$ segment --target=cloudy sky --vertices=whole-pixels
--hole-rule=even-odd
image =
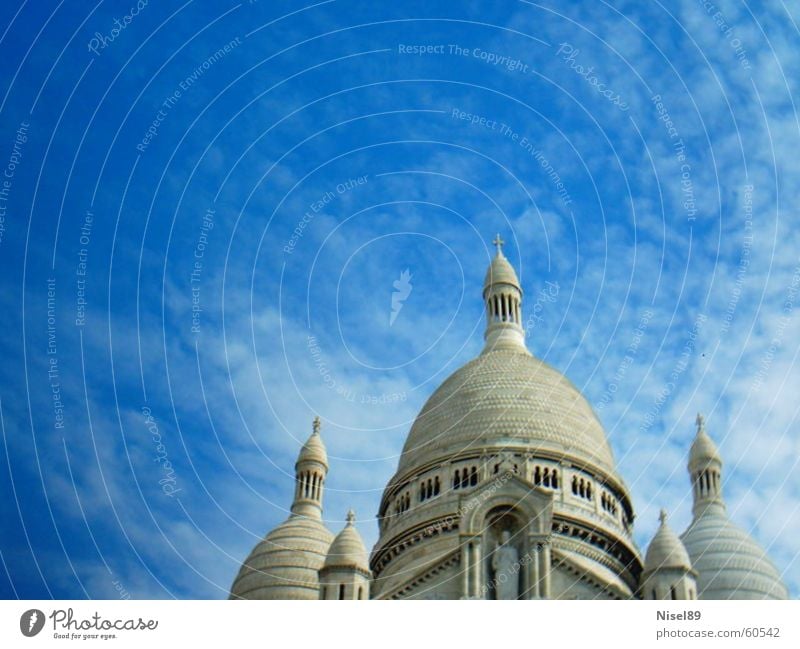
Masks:
[[[798,428],[800,252],[800,122],[795,105],[800,65],[800,12],[785,2],[392,2],[118,2],[81,5],[5,2],[0,7],[0,271],[0,415],[0,596],[34,598],[224,598],[243,558],[264,533],[288,516],[295,456],[319,413],[331,462],[325,505],[326,524],[336,532],[352,506],[369,547],[376,541],[375,513],[414,416],[438,384],[482,349],[481,283],[498,231],[525,289],[529,349],[570,377],[597,410],[634,499],[637,543],[644,549],[665,506],[677,531],[689,525],[691,504],[686,458],[700,410],[725,459],[725,491],[731,518],[765,546],[796,598],[800,593],[800,436]]]

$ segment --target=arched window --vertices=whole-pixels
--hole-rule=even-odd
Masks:
[[[363,594],[364,590],[362,586],[359,586],[358,591],[358,598],[359,600],[363,600],[364,599]]]
[[[462,473],[461,487],[464,488],[468,487],[470,478],[468,469],[464,469]]]
[[[346,585],[342,584],[339,587],[339,600],[344,600],[345,598],[345,586]]]
[[[453,484],[453,488],[455,489],[459,489],[460,487],[460,471],[456,470],[454,474]]]
[[[327,591],[327,587],[323,585],[322,588],[322,595],[321,599],[326,599]]]
[[[587,499],[592,500],[592,488],[591,483],[587,481],[586,488],[586,495]]]
[[[539,485],[541,484],[541,471],[539,466],[536,466],[534,472],[534,484],[538,486]]]
[[[578,495],[579,491],[578,490],[578,478],[574,476],[573,475],[572,482],[572,491],[574,495]]]
[[[436,476],[434,482],[434,495],[439,495],[440,491],[440,480],[438,476]]]
[[[550,487],[550,472],[549,468],[545,468],[543,474],[543,479],[542,477],[543,484],[544,486],[549,487]]]
[[[470,475],[470,485],[473,486],[477,485],[478,480],[477,469],[476,467],[472,467]]]
[[[558,488],[559,484],[558,483],[558,474],[557,470],[554,469],[552,473],[552,487],[554,488]]]
[[[678,600],[676,590],[674,586],[670,586],[670,591],[671,599],[673,600]]]

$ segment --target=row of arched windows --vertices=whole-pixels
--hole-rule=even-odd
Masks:
[[[438,476],[423,482],[420,485],[419,500],[422,502],[432,497],[440,495],[440,480]]]
[[[591,483],[583,478],[578,478],[577,476],[573,476],[572,481],[572,493],[576,495],[591,501],[592,499],[592,487]]]
[[[501,293],[489,297],[487,304],[489,312],[489,317],[490,321],[501,322],[513,322],[519,324],[521,319],[520,314],[519,302],[512,295]]]
[[[454,474],[453,479],[453,489],[459,489],[477,485],[478,479],[477,467],[466,467],[462,469],[457,469]]]
[[[406,492],[398,498],[395,504],[395,514],[400,514],[406,512],[410,507],[410,494]]]
[[[615,499],[604,491],[601,496],[601,506],[603,510],[613,515],[617,515],[617,503]]]
[[[558,476],[558,472],[556,469],[544,468],[537,466],[534,468],[533,479],[534,485],[539,486],[549,487],[557,489],[559,485]]]
[[[706,496],[719,490],[719,473],[715,471],[704,471],[696,474],[695,481],[699,496]]]
[[[321,500],[321,491],[323,484],[323,477],[319,474],[315,472],[304,472],[299,475],[297,479],[298,483],[298,497],[308,499]]]
[[[556,468],[537,466],[533,466],[532,479],[535,486],[555,489],[559,489],[562,485],[562,478]],[[452,489],[457,490],[476,486],[479,482],[479,471],[477,466],[468,466],[454,470],[452,480]],[[440,495],[442,486],[439,475],[420,481],[417,499],[421,502]],[[576,476],[571,477],[571,490],[573,495],[593,502],[594,490],[591,479]],[[601,490],[600,504],[603,510],[613,516],[617,516],[619,503],[613,495]],[[397,497],[394,506],[394,515],[401,514],[409,510],[411,505],[411,497],[408,491]],[[697,475],[698,488],[708,489],[705,484],[716,484],[713,477],[706,483],[707,473]],[[315,483],[313,475],[308,483],[313,494],[321,485],[321,481]],[[494,464],[494,472],[499,473],[501,464]],[[519,472],[518,464],[513,464],[513,470],[515,474]]]

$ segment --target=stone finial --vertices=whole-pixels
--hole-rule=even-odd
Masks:
[[[355,522],[356,518],[354,511],[350,509],[347,514],[346,517],[347,525],[349,526],[353,526]]]
[[[319,416],[315,416],[314,421],[313,419],[312,429],[314,434],[318,434],[320,433],[321,423]]]
[[[659,518],[661,525],[666,525],[668,515],[666,510],[662,508],[659,514]]]
[[[696,418],[697,432],[698,433],[705,430],[705,420],[704,416],[700,413],[698,413]]]

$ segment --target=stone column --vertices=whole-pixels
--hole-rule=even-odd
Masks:
[[[538,543],[535,539],[530,542],[530,560],[527,565],[528,595],[528,599],[540,599],[540,587],[539,554]]]
[[[472,583],[473,585],[473,592],[472,594],[474,598],[481,598],[482,571],[481,546],[479,540],[475,540],[473,547],[473,579]]]
[[[462,555],[461,559],[462,581],[462,599],[469,599],[469,585],[470,563],[470,542],[468,539],[464,539],[462,543]]]
[[[551,548],[549,543],[545,540],[542,546],[541,557],[542,561],[541,574],[541,597],[546,598],[551,598],[550,582],[551,562]]]

